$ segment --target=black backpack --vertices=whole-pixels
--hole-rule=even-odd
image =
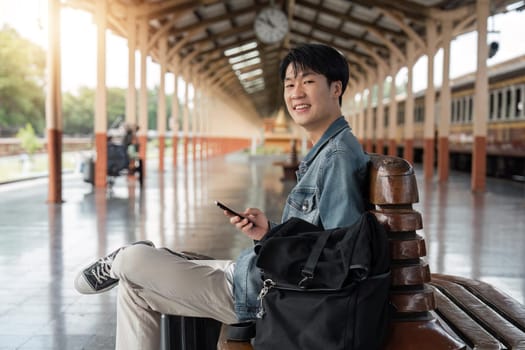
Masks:
[[[257,259],[256,265],[262,270],[264,285],[260,293],[261,307],[256,324],[255,349],[318,350],[371,350],[380,348],[386,335],[389,319],[390,261],[388,240],[384,228],[377,221],[374,215],[367,212],[351,227],[328,230],[323,230],[301,219],[293,218],[273,229],[256,245]]]

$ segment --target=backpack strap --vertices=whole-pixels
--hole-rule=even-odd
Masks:
[[[333,230],[328,231],[321,231],[317,240],[301,272],[303,279],[298,283],[299,287],[303,288],[307,288],[309,283],[313,280],[314,276],[314,271],[317,265],[320,256]]]

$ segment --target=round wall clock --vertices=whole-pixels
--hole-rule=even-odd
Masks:
[[[288,31],[288,19],[285,13],[275,7],[267,7],[260,12],[255,19],[254,28],[256,35],[260,41],[266,44],[273,44],[279,42],[284,39]]]

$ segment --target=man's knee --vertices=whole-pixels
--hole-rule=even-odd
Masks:
[[[140,244],[136,244],[128,247],[119,252],[113,264],[113,273],[116,277],[121,278],[124,276],[130,276],[144,269],[145,264],[149,261],[153,250],[155,250],[155,248],[145,245]]]

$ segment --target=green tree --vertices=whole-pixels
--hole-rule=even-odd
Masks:
[[[23,38],[12,28],[4,26],[0,31],[0,129],[13,133],[29,122],[40,135],[43,131],[45,122],[45,106],[44,89],[45,67],[45,52],[42,48]]]
[[[154,86],[156,87],[152,90],[148,90],[148,128],[151,130],[156,130],[157,128],[157,117],[158,95],[158,86]]]
[[[114,122],[120,118],[125,121],[126,102],[126,98],[127,90],[120,88],[108,88],[107,93],[107,102],[108,126],[112,125]]]
[[[27,123],[25,128],[20,128],[16,135],[16,136],[20,141],[21,146],[30,156],[37,150],[41,147],[41,144],[37,137],[36,138],[35,132],[31,124]]]
[[[94,112],[95,90],[87,87],[82,87],[77,90],[76,94],[69,92],[63,93],[62,101],[63,119],[64,123],[63,130],[64,134],[69,135],[92,135],[94,132]]]
[[[66,92],[63,95],[63,108],[64,134],[71,135],[92,135],[94,131],[95,90],[87,87],[80,87],[76,93]],[[120,117],[124,118],[125,112],[125,106],[126,90],[121,88],[108,88],[107,93],[107,105],[108,127]]]
[[[148,90],[148,128],[151,130],[157,130],[158,122],[157,111],[158,105],[159,87],[155,86],[154,90]],[[168,124],[169,118],[171,115],[171,110],[172,98],[173,94],[168,94],[165,96],[166,112],[166,119]]]

